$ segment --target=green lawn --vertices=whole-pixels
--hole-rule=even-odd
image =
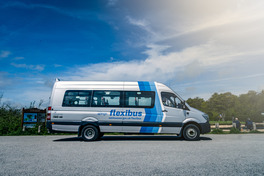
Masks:
[[[219,125],[232,125],[232,121],[210,121],[211,126],[212,125],[216,125],[214,124],[219,123]],[[244,122],[239,122],[244,125],[246,123]]]

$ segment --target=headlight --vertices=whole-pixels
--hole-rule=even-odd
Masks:
[[[209,116],[206,114],[201,115],[205,118],[205,120],[209,121]]]

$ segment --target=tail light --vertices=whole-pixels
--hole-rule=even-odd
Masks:
[[[51,120],[51,113],[52,107],[50,105],[48,108],[47,116],[47,120]]]
[[[51,113],[47,113],[47,120],[51,120]]]

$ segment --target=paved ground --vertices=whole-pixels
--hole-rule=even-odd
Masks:
[[[0,136],[0,175],[101,175],[264,175],[264,134],[235,134],[233,135],[204,135],[200,141],[191,142],[178,139],[174,136],[106,136],[101,141],[93,142],[84,142],[80,139],[72,136]]]

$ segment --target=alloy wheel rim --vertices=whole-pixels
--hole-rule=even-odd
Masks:
[[[197,131],[193,128],[188,128],[187,130],[187,134],[189,138],[194,139],[197,135]]]
[[[87,128],[84,133],[85,138],[88,139],[92,139],[95,135],[95,131],[91,128]]]

